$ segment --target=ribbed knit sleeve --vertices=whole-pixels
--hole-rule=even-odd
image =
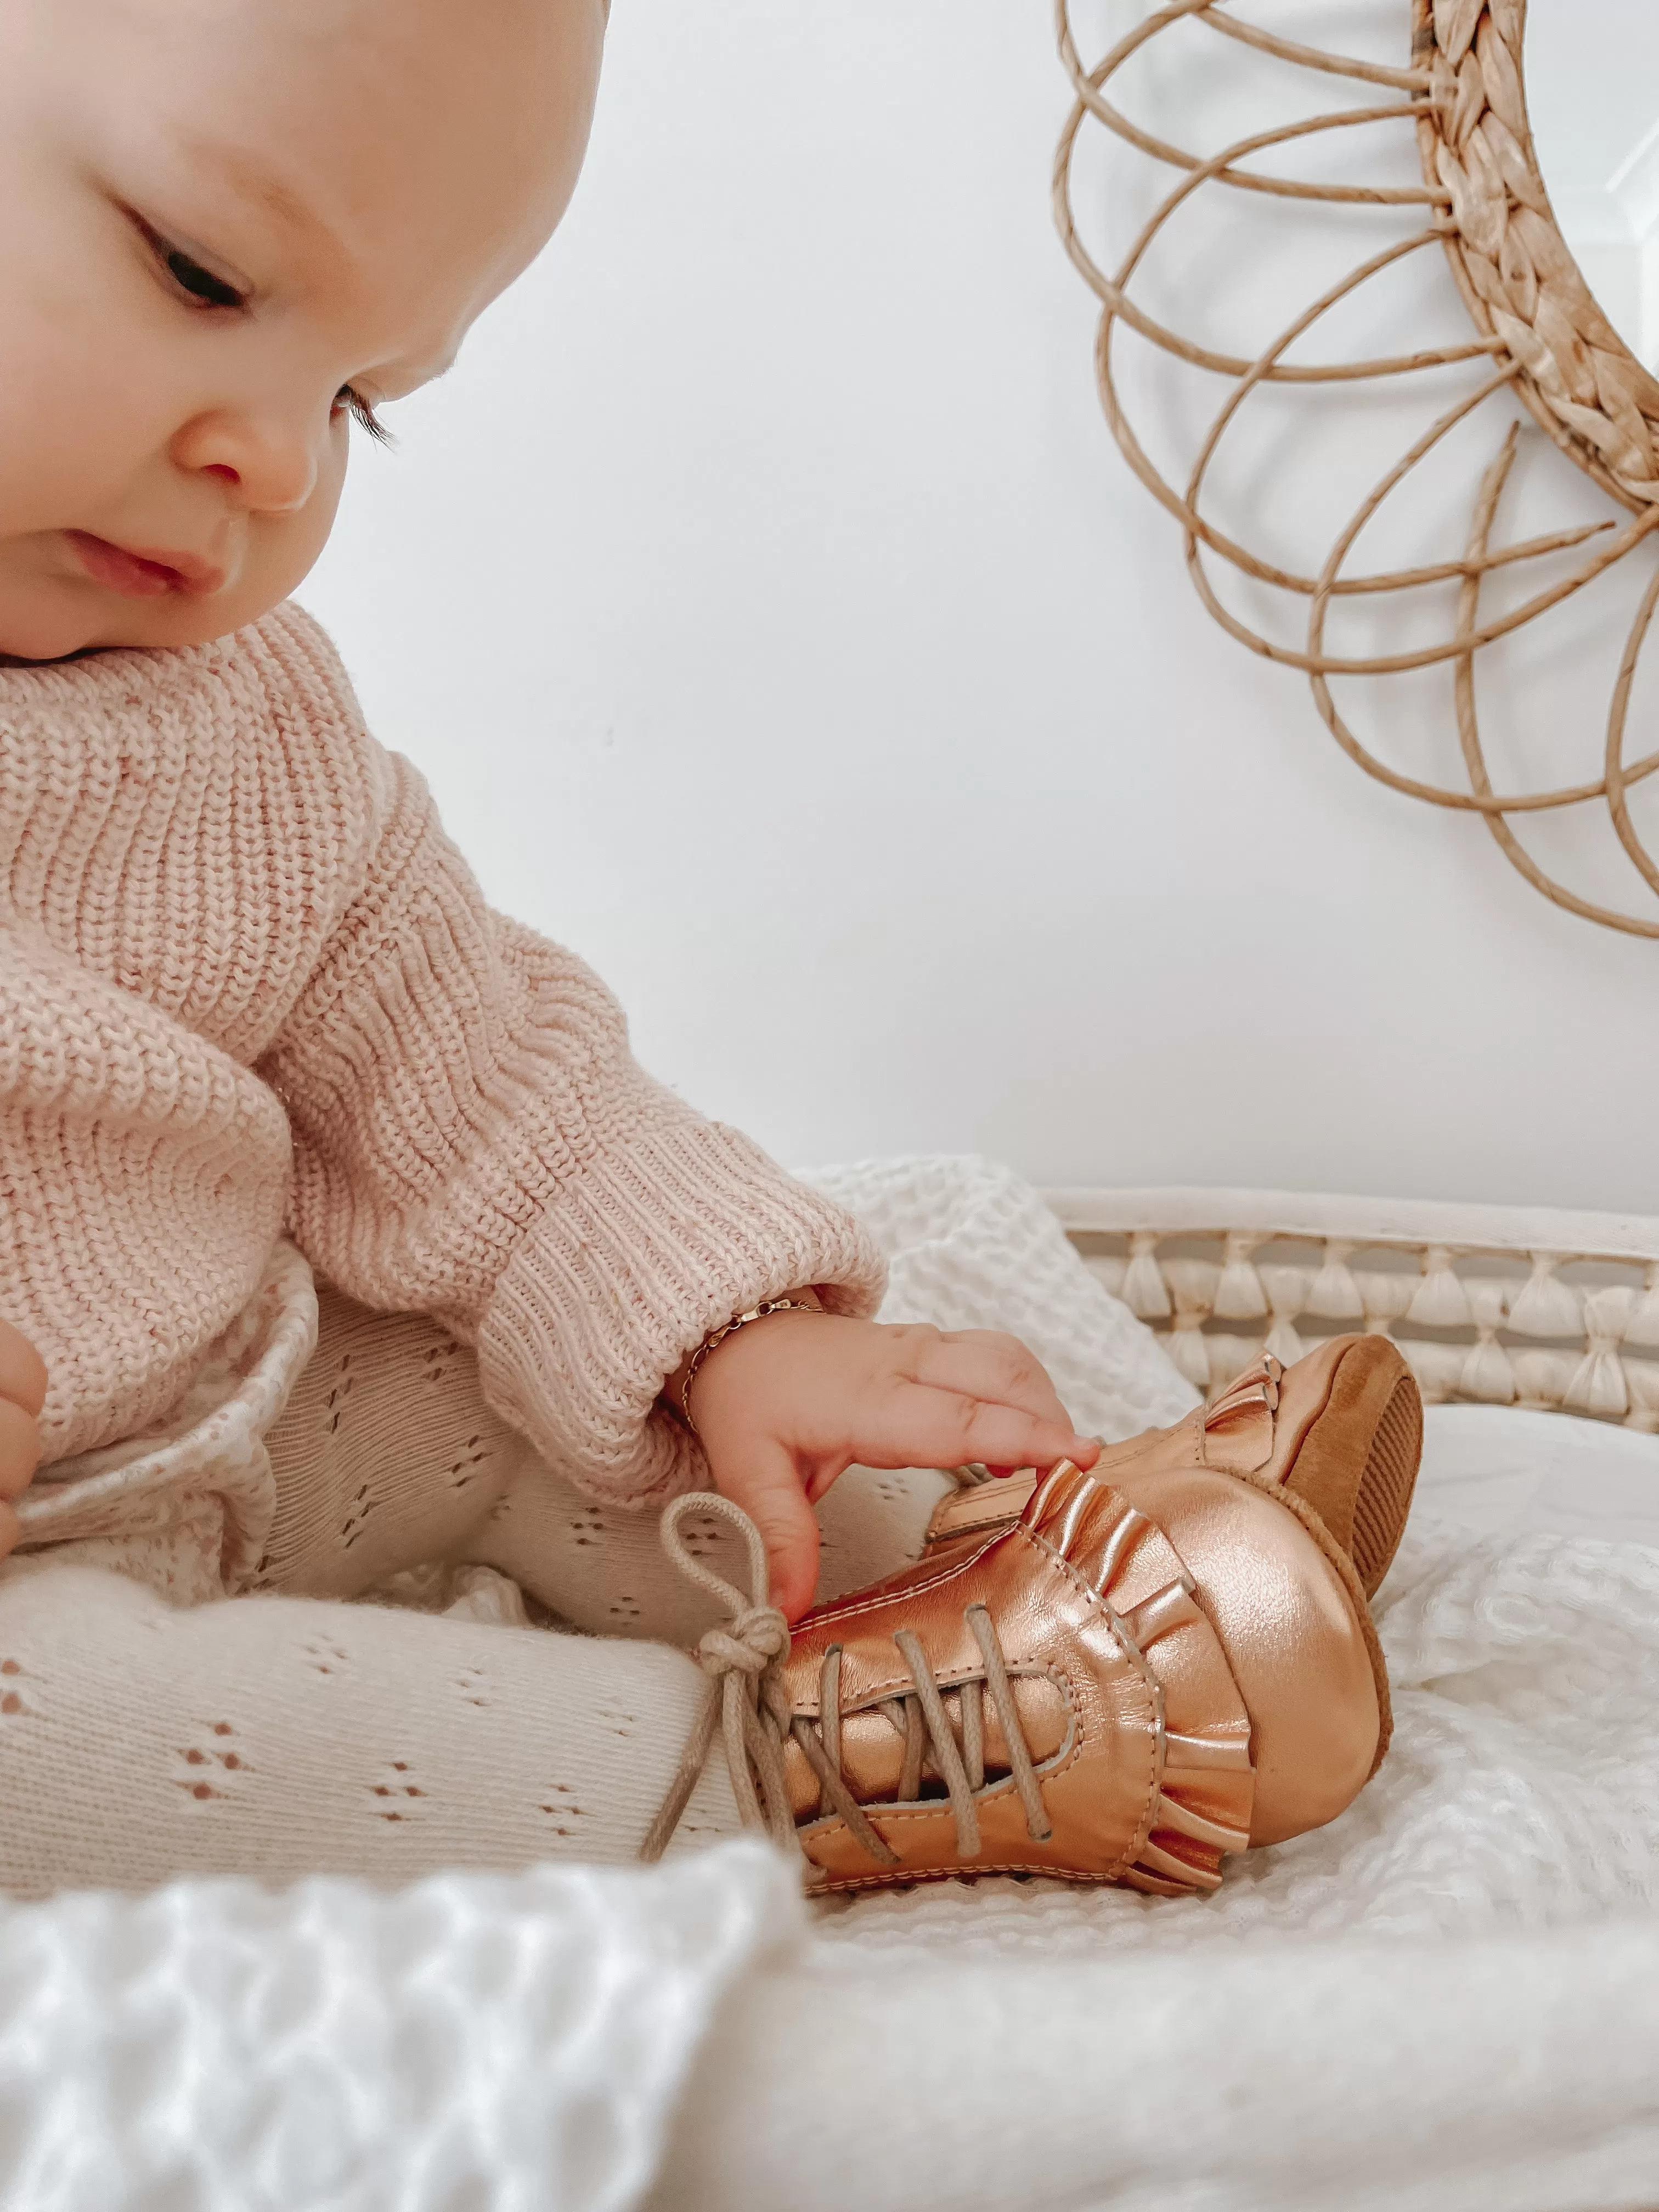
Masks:
[[[878,1304],[883,1268],[872,1243],[853,1219],[781,1170],[739,1133],[701,1118],[636,1065],[617,1003],[582,962],[488,909],[414,769],[392,756],[367,879],[258,1068],[287,1106],[295,1149],[291,1228],[319,1270],[365,1304],[430,1312],[477,1348],[487,1394],[553,1464],[592,1493],[623,1504],[658,1500],[701,1476],[700,1457],[684,1431],[656,1406],[663,1381],[707,1331],[750,1303],[810,1283],[837,1310],[866,1315]]]

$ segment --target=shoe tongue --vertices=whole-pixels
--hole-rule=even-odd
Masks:
[[[1273,1455],[1282,1366],[1272,1355],[1264,1355],[1262,1361],[1249,1369],[1202,1412],[1202,1463],[1218,1471],[1240,1476],[1255,1474],[1266,1467]]]

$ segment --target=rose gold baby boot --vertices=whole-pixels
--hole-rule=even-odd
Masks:
[[[1366,1601],[1396,1547],[1416,1476],[1421,1404],[1404,1359],[1382,1338],[1345,1337],[1286,1370],[1269,1356],[1180,1424],[1109,1449],[1089,1475],[1069,1463],[968,1488],[940,1504],[921,1560],[880,1583],[813,1610],[791,1632],[765,1599],[765,1556],[757,1531],[728,1500],[678,1499],[663,1517],[668,1550],[732,1615],[699,1647],[712,1683],[704,1717],[644,1850],[654,1857],[676,1826],[719,1726],[743,1816],[802,1850],[817,1888],[845,1889],[990,1873],[1029,1873],[1181,1894],[1217,1887],[1224,1856],[1321,1826],[1345,1809],[1381,1760],[1391,1728],[1387,1679]],[[731,1520],[747,1540],[755,1595],[749,1601],[684,1547],[677,1523],[697,1510]]]
[[[790,1715],[783,1764],[797,1836],[821,1887],[851,1888],[938,1876],[1018,1870],[1181,1894],[1217,1887],[1224,1856],[1320,1826],[1345,1809],[1380,1761],[1391,1729],[1387,1680],[1366,1601],[1396,1547],[1416,1473],[1421,1405],[1406,1363],[1386,1339],[1349,1337],[1329,1343],[1288,1370],[1269,1357],[1182,1423],[1109,1449],[1088,1476],[1065,1462],[1048,1474],[987,1482],[943,1503],[917,1565],[806,1615],[781,1669]]]

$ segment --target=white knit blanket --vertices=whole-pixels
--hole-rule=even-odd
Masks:
[[[1011,1881],[937,1887],[807,1913],[781,1861],[745,1843],[647,1873],[547,1868],[520,1877],[444,1876],[391,1896],[333,1879],[274,1896],[242,1883],[180,1883],[143,1899],[78,1895],[0,1912],[0,2200],[10,2212],[115,2212],[128,2205],[276,2212],[951,2212],[1417,2208],[1619,2212],[1659,2198],[1659,1443],[1557,1417],[1455,1407],[1433,1413],[1419,1512],[1379,1607],[1399,1725],[1379,1778],[1332,1827],[1235,1864],[1216,1899],[1174,1901]],[[1147,1334],[1093,1282],[1031,1193],[984,1164],[921,1161],[836,1171],[820,1179],[866,1215],[896,1260],[890,1313],[1018,1329],[1044,1353],[1079,1424],[1116,1435],[1178,1414],[1190,1396]]]

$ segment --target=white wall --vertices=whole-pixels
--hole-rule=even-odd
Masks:
[[[1534,0],[1528,21],[1528,106],[1534,144],[1556,216],[1601,307],[1632,348],[1651,368],[1659,365],[1659,12],[1650,0],[1595,0],[1588,15],[1583,0]]]
[[[1654,1138],[1659,951],[1559,914],[1513,876],[1476,823],[1392,796],[1338,756],[1297,676],[1257,662],[1212,625],[1185,581],[1178,533],[1129,477],[1102,423],[1091,380],[1091,305],[1051,232],[1047,173],[1066,99],[1043,0],[617,0],[598,136],[575,209],[543,263],[481,325],[450,379],[395,412],[402,453],[362,458],[334,544],[303,596],[335,629],[380,735],[421,763],[494,900],[579,948],[620,990],[647,1064],[795,1163],[913,1149],[985,1148],[1049,1182],[1192,1181],[1659,1208]],[[1443,295],[1444,271],[1423,263],[1411,280]],[[1600,674],[1583,726],[1606,716]]]

